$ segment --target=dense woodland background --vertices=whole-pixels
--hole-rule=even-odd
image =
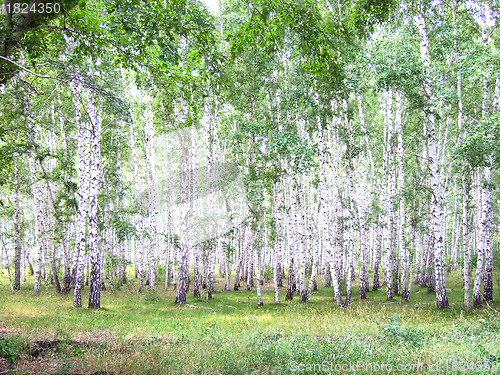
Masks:
[[[141,288],[176,288],[176,303],[184,304],[188,295],[212,298],[216,266],[226,283],[219,288],[256,290],[257,304],[262,305],[261,284],[265,277],[273,280],[276,303],[280,303],[280,290],[286,289],[286,298],[306,302],[317,287],[333,286],[335,302],[342,307],[350,305],[352,290],[358,287],[361,300],[380,287],[387,290],[386,299],[410,299],[416,283],[435,293],[437,308],[448,308],[447,274],[457,270],[463,275],[463,306],[467,309],[492,300],[498,271],[500,120],[500,7],[497,1],[328,1],[222,1],[215,16],[195,0],[145,1],[60,1],[60,11],[15,13],[13,1],[3,1],[0,55],[0,209],[2,265],[7,268],[11,291],[17,291],[31,273],[34,277],[34,295],[46,287],[73,294],[75,307],[82,306],[82,287],[90,286],[88,307],[100,307],[101,288],[119,289],[127,280],[127,267],[133,267]]]

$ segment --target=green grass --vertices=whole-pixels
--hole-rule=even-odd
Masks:
[[[28,279],[20,291],[11,295],[5,271],[0,277],[0,355],[6,359],[0,365],[17,373],[87,374],[91,373],[134,374],[210,374],[365,373],[405,373],[425,373],[437,369],[439,373],[465,373],[457,365],[469,365],[468,373],[487,373],[492,367],[478,367],[478,363],[493,365],[500,374],[500,316],[491,309],[500,310],[500,303],[496,302],[468,313],[464,313],[462,281],[458,272],[446,275],[450,309],[436,310],[434,294],[414,285],[409,303],[396,297],[389,304],[385,299],[385,289],[368,292],[368,300],[359,300],[359,289],[354,286],[352,304],[346,309],[338,308],[333,299],[333,288],[320,287],[307,303],[284,301],[285,289],[280,294],[282,304],[275,305],[272,283],[265,283],[263,290],[264,306],[257,306],[255,291],[221,292],[224,280],[217,281],[213,300],[196,299],[189,295],[187,304],[208,307],[214,310],[192,308],[175,305],[175,290],[165,291],[161,282],[155,290],[139,291],[137,283],[130,274],[130,283],[118,291],[102,291],[101,310],[74,309],[71,295],[57,295],[49,285],[39,296],[32,296],[32,280]],[[84,289],[83,301],[88,301],[88,288]],[[494,299],[498,299],[498,284]]]

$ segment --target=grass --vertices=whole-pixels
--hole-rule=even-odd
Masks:
[[[217,280],[214,299],[188,297],[188,304],[214,309],[199,309],[175,305],[175,292],[172,287],[166,292],[160,283],[155,290],[140,290],[130,274],[130,283],[118,291],[102,291],[101,310],[74,309],[71,295],[59,295],[48,285],[39,296],[32,296],[32,280],[28,279],[20,291],[10,294],[6,272],[0,275],[0,357],[0,370],[18,374],[44,373],[63,374],[285,374],[298,373],[465,373],[500,373],[500,315],[493,310],[500,310],[500,303],[496,302],[468,313],[464,312],[462,283],[458,272],[446,275],[450,309],[436,310],[434,294],[414,285],[409,303],[397,297],[389,304],[385,299],[385,288],[369,292],[367,300],[359,300],[359,289],[354,286],[352,304],[346,309],[338,308],[333,299],[333,288],[321,286],[306,303],[285,300],[285,289],[280,294],[282,304],[275,304],[272,282],[263,286],[263,306],[257,306],[255,291],[221,292],[224,280]],[[83,301],[88,300],[88,288],[84,289]],[[495,285],[496,300],[499,286]]]

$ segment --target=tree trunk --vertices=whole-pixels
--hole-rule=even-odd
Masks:
[[[199,246],[194,246],[193,251],[194,252],[193,257],[194,262],[193,267],[194,285],[193,296],[196,298],[201,298],[201,288],[199,270],[199,263],[200,259],[199,252]]]
[[[252,240],[253,242],[253,231],[250,227],[249,230],[250,232],[249,237],[249,241],[247,245],[246,252],[247,256],[246,271],[246,286],[247,290],[252,290],[250,289],[254,287],[254,252],[252,251],[253,247]]]
[[[90,134],[87,125],[81,119],[80,105],[84,105],[81,94],[83,94],[79,86],[77,77],[73,86],[73,93],[76,99],[75,104],[75,115],[77,142],[78,180],[78,187],[77,200],[78,206],[75,232],[75,245],[73,265],[74,301],[75,307],[82,307],[81,292],[85,264],[86,240],[86,232],[88,216],[88,199],[90,179]]]
[[[492,203],[491,180],[493,161],[493,157],[490,153],[488,160],[488,164],[484,169],[483,174],[484,176],[483,191],[481,233],[483,244],[484,258],[484,292],[483,296],[486,301],[491,301],[493,298],[493,279],[492,275],[493,265],[493,241],[492,228],[493,216]],[[488,74],[486,73],[482,78],[482,98],[482,116],[483,120],[487,118],[489,114],[489,101]],[[486,4],[481,2],[481,33],[482,45],[486,50],[488,47],[488,42],[489,38],[488,34],[487,15]],[[494,97],[493,105],[496,99]]]
[[[190,242],[189,235],[189,213],[186,213],[180,225],[180,245],[178,250],[180,258],[178,264],[178,268],[176,288],[176,304],[185,304],[189,282],[189,254],[190,250],[189,246]],[[179,189],[181,202],[192,202],[191,197],[189,163],[189,148],[191,145],[191,137],[187,134],[180,134],[181,153],[180,166],[180,184]],[[184,124],[187,117],[187,104],[183,97],[181,107],[181,114],[182,118],[181,123]]]
[[[99,189],[102,173],[101,144],[101,122],[102,120],[95,103],[93,93],[89,90],[88,101],[88,105],[90,128],[90,141],[91,163],[89,194],[89,241],[90,263],[91,268],[90,273],[90,281],[89,308],[100,308],[100,297],[102,285],[101,272],[101,255],[98,242],[98,218],[97,214],[98,206],[98,197]]]
[[[464,267],[463,266],[464,287],[464,306],[466,311],[470,311],[470,269],[469,271],[470,261],[469,234],[468,229],[468,194],[467,179],[466,174],[464,168],[462,171],[462,197],[463,211],[462,215],[463,237]]]
[[[243,256],[244,251],[244,247],[245,229],[246,227],[240,224],[240,230],[237,232],[241,235],[238,236],[238,246],[237,253],[235,256],[235,264],[236,262],[235,270],[235,274],[234,291],[237,291],[241,285],[240,284],[240,274],[243,263],[244,255]]]
[[[257,256],[256,275],[257,281],[256,286],[257,302],[258,306],[262,306],[263,304],[261,292],[261,279],[262,275],[261,270],[261,248],[254,249],[256,250]]]
[[[401,297],[406,300],[409,300],[409,295],[407,281],[407,260],[408,262],[407,251],[405,245],[405,228],[406,224],[405,215],[405,202],[403,193],[404,185],[404,169],[403,154],[404,150],[403,139],[403,125],[401,117],[402,108],[402,96],[400,91],[396,91],[396,116],[395,123],[398,140],[397,149],[398,174],[397,179],[397,185],[399,200],[399,208],[398,212],[399,216],[399,221],[397,229],[397,233],[399,253],[399,259],[401,267]]]
[[[305,239],[306,235],[306,226],[305,222],[306,220],[304,212],[305,201],[304,196],[302,199],[298,198],[295,204],[296,214],[296,224],[297,238],[300,248],[299,256],[300,264],[299,282],[299,286],[300,302],[307,302],[307,293],[305,288],[306,268],[307,255]],[[299,185],[298,190],[301,190],[301,187],[304,187],[302,174],[299,178]],[[299,196],[299,191],[297,191],[297,199]]]
[[[384,268],[385,282],[387,290],[386,295],[387,300],[392,300],[393,296],[393,292],[392,283],[393,279],[392,270],[392,246],[393,224],[393,202],[392,198],[394,194],[394,170],[393,166],[392,121],[392,90],[385,93],[385,100],[383,103],[385,129],[386,149],[383,162],[385,169],[386,180],[383,192],[384,196],[382,200],[383,204],[384,217],[383,224]]]
[[[13,163],[14,165],[14,202],[13,221],[14,231],[13,235],[14,239],[14,248],[15,252],[14,259],[14,282],[13,289],[19,290],[21,285],[21,258],[22,248],[20,240],[20,222],[19,213],[20,209],[19,204],[19,188],[18,167],[17,162],[15,159]]]
[[[179,249],[180,253],[180,258],[178,268],[178,272],[176,290],[176,297],[175,304],[185,304],[187,295],[188,288],[189,268],[189,247],[185,246]]]
[[[492,275],[493,265],[493,246],[492,223],[493,212],[492,207],[492,195],[490,185],[491,187],[491,175],[492,171],[491,167],[485,167],[484,174],[485,184],[483,199],[484,221],[480,224],[483,226],[485,266],[484,275],[484,287],[483,296],[486,301],[493,301],[493,279]],[[492,159],[490,156],[490,161],[492,164]]]
[[[421,10],[417,16],[418,27],[421,39],[420,46],[421,59],[424,67],[424,80],[423,84],[427,107],[425,113],[427,124],[430,172],[431,212],[430,242],[434,257],[435,282],[436,286],[436,299],[438,308],[448,308],[448,301],[446,291],[444,267],[444,240],[442,231],[443,215],[443,211],[442,207],[443,201],[439,170],[438,147],[436,140],[434,105],[434,96],[432,88],[430,84],[431,67],[431,63],[429,51],[429,42],[423,13]]]
[[[36,175],[35,164],[35,151],[32,152],[29,158],[29,168],[34,218],[35,245],[36,251],[35,273],[34,288],[34,294],[38,295],[40,292],[42,276],[42,268],[44,248],[43,219],[41,195],[41,186]],[[30,110],[29,103],[27,103],[28,108],[26,108],[26,118],[27,128],[31,130],[34,134],[32,136],[33,142],[36,142],[36,128],[32,130],[27,114]]]
[[[285,300],[293,300],[293,296],[295,289],[295,284],[294,265],[294,260],[293,256],[289,256],[289,271],[288,280],[287,291],[286,295]]]
[[[226,291],[230,291],[230,286],[231,278],[230,280],[232,270],[231,269],[231,259],[230,254],[225,254],[225,264],[226,270],[225,274],[226,280],[224,290]]]
[[[210,243],[208,249],[207,248],[208,254],[208,261],[207,284],[207,298],[212,298],[212,295],[215,290],[214,283],[215,285],[215,267],[216,245],[212,242],[215,240],[209,240],[208,242]]]
[[[283,210],[282,191],[282,181],[279,181],[274,184],[274,199],[273,212],[275,219],[275,237],[274,252],[273,283],[275,295],[275,303],[279,304],[279,287],[282,286],[282,275],[281,271],[282,257],[282,247],[283,243],[282,238],[282,230],[283,232],[282,223]]]
[[[5,265],[7,269],[8,273],[10,291],[14,294],[15,291],[12,280],[10,265],[10,261],[8,256],[7,247],[4,238],[4,222],[0,220],[0,236],[2,244],[2,249],[5,254]]]
[[[156,207],[156,201],[158,194],[157,190],[156,175],[155,150],[155,135],[153,123],[153,117],[152,98],[147,96],[146,108],[144,114],[144,145],[146,161],[147,183],[148,197],[147,201],[148,221],[147,219],[148,229],[148,282],[150,290],[155,288],[155,278],[157,270],[156,264],[157,252],[157,234],[156,211],[158,207]]]

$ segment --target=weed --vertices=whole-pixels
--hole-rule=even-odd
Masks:
[[[421,330],[417,328],[413,327],[402,327],[402,326],[398,318],[397,312],[387,318],[387,322],[383,323],[377,322],[377,324],[381,329],[384,336],[391,341],[395,341],[403,343],[407,343],[411,345],[417,345],[422,342],[423,334]]]
[[[8,337],[0,337],[0,357],[4,358],[11,365],[15,364],[19,357],[25,350],[25,344],[22,339],[22,338],[16,335],[12,335]]]

